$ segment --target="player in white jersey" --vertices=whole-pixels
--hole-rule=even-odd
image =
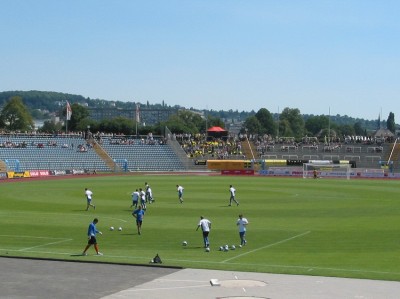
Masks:
[[[138,189],[136,189],[132,194],[132,205],[129,207],[133,207],[137,208],[138,203],[139,201],[139,197],[140,195]]]
[[[183,192],[184,188],[182,186],[178,185],[176,185],[178,194],[178,196],[180,203],[183,203]]]
[[[92,198],[93,192],[87,188],[85,188],[85,194],[87,201],[87,206],[86,210],[87,212],[90,206],[94,209],[96,208],[94,204],[92,202]]]
[[[239,203],[236,199],[235,197],[236,193],[236,190],[231,184],[229,190],[230,193],[229,206],[233,205],[232,204],[232,200],[233,201],[237,204],[238,207]]]
[[[243,217],[242,213],[241,215],[240,213],[239,218],[236,223],[239,229],[240,243],[241,241],[240,245],[242,246],[246,245],[247,241],[246,242],[245,236],[247,228],[246,228],[249,223],[247,219]]]
[[[211,221],[210,221],[202,216],[200,216],[200,220],[196,229],[196,232],[201,226],[202,231],[204,244],[205,248],[209,248],[210,245],[208,236],[211,229]]]

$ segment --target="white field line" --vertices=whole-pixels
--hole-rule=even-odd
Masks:
[[[21,238],[25,238],[42,239],[47,239],[60,240],[64,240],[67,238],[58,238],[50,237],[38,236],[34,236],[18,235],[0,235],[0,237],[6,237]]]
[[[294,239],[297,238],[304,236],[310,233],[312,231],[308,231],[297,235],[280,241],[252,250],[238,255],[228,259],[227,259],[221,262],[224,263],[226,263],[227,262],[238,258],[255,252],[261,250],[281,244]]]
[[[26,248],[20,249],[17,251],[27,251],[35,248],[44,247],[50,245],[52,245],[66,242],[74,240],[72,239],[64,239],[62,240],[39,245]]]
[[[62,238],[46,237],[40,236],[36,236],[16,235],[0,235],[0,237],[7,237],[28,239],[32,239],[51,240],[60,240],[58,241],[50,242],[45,244],[41,244],[36,246],[29,247],[16,250],[14,251],[27,251],[31,249],[32,249],[49,245],[57,244],[70,241],[74,240],[72,239]]]
[[[283,265],[273,264],[264,264],[256,263],[258,264],[250,263],[230,263],[231,265],[246,266],[259,266],[273,268],[297,269],[316,270],[325,270],[342,272],[346,272],[382,274],[386,274],[399,275],[400,272],[378,271],[371,270],[353,269],[347,269],[326,267],[310,266]],[[60,252],[44,251],[26,250],[25,252],[45,254],[61,255],[68,256],[74,255],[75,256],[79,255],[82,252],[76,253],[77,252],[72,253]],[[221,264],[221,262],[215,262],[200,260],[191,260],[169,259],[163,259],[166,261],[183,262],[187,262],[207,264]],[[105,257],[116,258],[120,258],[128,260],[143,260],[149,257],[134,256],[136,257],[128,256],[117,256],[104,254]],[[4,248],[0,248],[0,251],[17,252],[21,250],[10,249]],[[91,255],[89,254],[89,257],[99,257],[95,254]]]

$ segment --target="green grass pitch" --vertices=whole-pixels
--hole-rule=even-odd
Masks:
[[[61,180],[26,180],[0,183],[0,255],[75,260],[102,261],[119,263],[146,264],[158,253],[166,266],[228,270],[378,279],[400,281],[400,205],[399,194],[400,180],[362,180],[282,178],[225,176],[179,175],[172,173],[164,175],[91,176]],[[145,182],[150,183],[156,202],[148,206],[142,229],[142,235],[138,236],[134,219],[131,215],[131,193],[137,188],[144,187]],[[104,233],[98,237],[100,250],[105,256],[96,256],[93,248],[88,249],[89,256],[79,256],[87,242],[86,232],[88,225],[96,216],[99,220],[97,227]],[[201,231],[195,231],[201,214],[213,222],[210,235],[211,252],[204,252]],[[248,244],[238,249],[239,239],[236,223],[239,212],[249,219],[247,236]],[[96,210],[86,211],[85,186],[92,190]],[[239,206],[228,207],[230,183],[236,187]],[[184,204],[179,204],[175,184],[181,184],[184,188]],[[219,247],[226,244],[236,245],[237,249],[226,252],[219,251]],[[110,231],[111,226],[124,229]],[[188,242],[188,246],[181,246],[184,240]]]

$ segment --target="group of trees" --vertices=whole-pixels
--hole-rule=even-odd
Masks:
[[[254,116],[248,117],[244,123],[244,130],[250,133],[255,134],[262,135],[266,134],[274,136],[289,137],[294,137],[299,140],[305,136],[335,137],[338,136],[369,136],[366,128],[362,126],[361,122],[356,122],[352,125],[348,124],[338,124],[332,121],[329,116],[310,116],[305,119],[300,113],[299,109],[284,108],[278,119],[274,119],[273,115],[266,109],[262,107]],[[394,134],[396,129],[395,126],[394,115],[391,111],[385,126]],[[374,130],[381,128],[381,122],[379,120]]]
[[[20,130],[25,131],[31,131],[34,127],[33,118],[24,104],[21,97],[16,96],[11,98],[3,107],[0,113],[0,128],[4,129],[7,131],[16,131]]]
[[[90,118],[88,109],[75,101],[71,106],[73,112],[71,119],[64,123],[57,123],[47,120],[39,130],[43,132],[81,131],[89,129],[93,132],[121,133],[126,135],[145,134],[151,132],[155,134],[163,134],[166,125],[174,133],[204,133],[210,126],[219,126],[224,127],[224,122],[214,113],[207,113],[205,117],[191,110],[180,110],[166,121],[152,126],[142,126],[134,120],[121,117],[99,121],[95,121]],[[241,132],[245,133],[263,135],[267,134],[276,137],[294,137],[299,140],[306,135],[323,137],[331,134],[331,137],[349,135],[368,135],[367,129],[360,120],[351,124],[338,124],[333,117],[323,115],[317,116],[305,116],[301,114],[299,109],[286,108],[279,114],[273,114],[265,108],[261,108],[260,110],[248,116],[244,121]],[[13,96],[4,102],[0,114],[0,129],[8,131],[30,131],[35,128],[31,111],[21,96]],[[395,134],[396,127],[394,115],[391,111],[386,122],[386,127]],[[61,118],[65,120],[66,112],[65,106],[58,105],[57,113]],[[374,129],[381,128],[381,121],[379,120]],[[34,93],[29,96],[32,100],[38,94]]]

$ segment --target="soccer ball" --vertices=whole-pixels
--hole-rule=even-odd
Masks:
[[[224,251],[229,251],[229,247],[230,246],[226,245],[225,244]]]
[[[208,246],[205,250],[206,252],[210,252],[210,248]]]
[[[235,245],[232,245],[231,248],[231,250],[235,250],[236,249]]]
[[[120,227],[119,226],[118,231],[122,231],[122,227]]]
[[[222,247],[221,245],[219,248],[220,251],[223,251],[224,249],[223,245]]]
[[[112,225],[110,228],[110,231],[113,231],[114,229],[114,227]]]
[[[182,244],[183,246],[187,246],[188,242],[187,244],[187,241],[183,241]]]

